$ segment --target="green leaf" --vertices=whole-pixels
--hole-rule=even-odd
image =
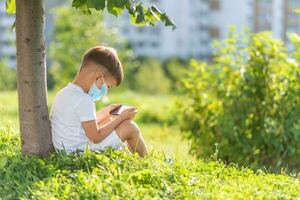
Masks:
[[[167,15],[167,14],[160,11],[157,7],[153,5],[147,6],[143,3],[139,2],[140,3],[135,3],[131,0],[72,0],[72,6],[78,9],[82,10],[83,13],[87,14],[91,14],[91,9],[102,10],[106,7],[108,12],[113,15],[117,17],[121,15],[125,8],[127,9],[130,15],[130,20],[132,24],[139,26],[150,25],[154,26],[157,22],[161,21],[167,26],[172,26],[174,31],[176,27],[175,25]]]
[[[106,1],[104,0],[87,0],[87,6],[90,8],[95,8],[97,10],[103,10],[105,7]]]
[[[108,12],[116,16],[118,16],[122,13],[125,8],[125,1],[123,1],[123,3],[118,2],[116,6],[115,2],[116,4],[116,0],[108,0],[107,7]]]
[[[167,15],[166,13],[162,13],[156,6],[152,5],[151,7],[151,11],[155,13],[157,17],[159,17],[162,22],[164,22],[165,26],[172,26],[173,31],[176,27],[175,25]]]
[[[88,0],[73,0],[72,3],[72,7],[74,7],[81,10],[84,14],[91,14],[91,11],[88,6],[87,1]]]
[[[136,22],[137,24],[141,24],[141,23],[145,22],[145,16],[144,9],[145,9],[143,5],[141,4],[139,4],[136,8],[137,15],[136,18]]]
[[[136,6],[134,14],[130,16],[131,23],[137,26],[142,26],[149,25],[149,22],[146,20],[145,15],[145,10],[146,10],[145,6],[141,3]]]
[[[133,15],[134,15],[135,9],[135,7],[133,5],[132,0],[125,0],[125,6],[130,14]]]
[[[115,6],[120,8],[125,6],[126,2],[125,0],[110,0],[108,1],[113,1],[113,2]]]
[[[300,9],[296,9],[294,12],[298,14],[300,14]]]
[[[8,14],[15,14],[16,12],[16,5],[15,0],[6,0],[6,10]]]
[[[4,168],[6,166],[7,162],[7,157],[4,157],[0,159],[0,170]]]
[[[161,17],[162,13],[156,6],[152,5],[151,8],[152,11],[159,17]]]
[[[11,30],[14,31],[15,31],[16,26],[16,22],[15,20],[11,27]]]
[[[146,20],[150,22],[149,23],[153,26],[155,25],[155,23],[160,21],[160,18],[156,15],[157,14],[150,9],[152,8],[148,8],[147,12],[146,13]]]
[[[165,26],[172,26],[172,28],[173,30],[177,28],[176,27],[175,25],[168,16],[164,13],[163,13],[160,18],[162,22],[163,21],[165,24]]]
[[[84,2],[81,0],[73,0],[72,3],[72,7],[79,8],[83,5]]]

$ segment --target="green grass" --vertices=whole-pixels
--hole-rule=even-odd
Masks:
[[[184,159],[192,159],[192,156],[188,154],[188,148],[189,146],[187,141],[181,137],[179,130],[176,125],[169,125],[168,120],[172,117],[169,111],[173,97],[169,95],[150,95],[140,94],[129,91],[127,92],[119,92],[115,93],[111,92],[109,94],[109,102],[104,103],[100,102],[97,102],[97,109],[99,109],[106,104],[115,103],[134,105],[138,107],[138,113],[136,117],[136,120],[140,128],[144,138],[150,150],[155,147],[157,150],[164,151],[166,154],[174,156]],[[18,114],[18,101],[17,92],[0,92],[0,125],[4,126],[9,125],[17,130],[19,129]],[[49,109],[50,108],[56,92],[50,91],[48,94]]]
[[[183,160],[168,156],[153,150],[144,158],[139,158],[137,154],[133,155],[126,151],[108,149],[104,152],[91,152],[87,151],[81,156],[74,154],[66,155],[62,152],[53,154],[47,158],[29,157],[20,155],[19,135],[16,131],[8,127],[1,127],[0,132],[0,199],[300,199],[300,179],[283,174],[267,174],[261,171],[255,172],[246,168],[241,168],[234,165],[227,166],[221,162],[204,162],[200,160]]]
[[[15,92],[0,92],[0,125],[3,124],[10,124],[15,127],[17,128],[19,127],[18,120],[18,100],[17,93]]]
[[[300,181],[299,174],[273,174],[259,170],[255,172],[249,169],[236,166],[232,164],[226,165],[221,162],[196,160],[188,154],[188,142],[182,139],[177,126],[169,120],[171,116],[170,107],[172,100],[172,96],[155,96],[138,94],[131,92],[111,93],[109,103],[124,103],[138,106],[139,114],[136,119],[141,129],[150,151],[146,158],[141,159],[136,154],[132,155],[127,151],[116,151],[109,149],[104,152],[86,152],[82,157],[75,154],[66,155],[62,152],[53,154],[47,158],[30,157],[21,155],[18,123],[17,92],[0,92],[0,199],[300,199]],[[54,92],[49,92],[49,105],[53,100]],[[103,104],[99,103],[96,108],[100,108]]]

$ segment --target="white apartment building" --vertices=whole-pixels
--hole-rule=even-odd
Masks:
[[[159,58],[178,57],[184,58],[195,57],[202,59],[209,59],[211,55],[211,41],[214,39],[222,39],[226,37],[229,25],[234,25],[240,30],[247,27],[253,32],[268,31],[273,32],[274,37],[287,41],[287,32],[291,31],[300,33],[300,15],[293,12],[296,8],[300,8],[300,0],[153,0],[149,2],[156,5],[168,14],[175,23],[178,28],[173,31],[167,27],[160,25],[157,27],[133,27],[128,20],[128,15],[124,15],[123,19],[116,22],[121,27],[121,33],[129,40],[137,54],[143,56],[151,56]]]
[[[110,26],[115,26],[120,27],[122,35],[128,39],[137,55],[144,56],[151,56],[159,58],[176,57],[186,58],[190,56],[202,58],[209,56],[210,49],[209,25],[209,6],[207,0],[153,0],[149,2],[154,4],[163,11],[167,13],[174,22],[177,27],[174,31],[169,27],[165,27],[161,24],[155,27],[140,27],[132,26],[130,23],[128,14],[124,14],[121,18],[108,17],[107,23]]]
[[[15,17],[14,15],[8,15],[5,10],[5,1],[0,1],[0,51],[0,60],[5,60],[6,64],[10,67],[15,67],[16,65],[16,57],[15,38],[15,34],[11,27],[12,27],[13,23],[14,23]]]
[[[217,38],[221,39],[225,37],[228,31],[228,25],[235,25],[239,30],[247,26],[252,32],[271,31],[274,37],[283,41],[288,42],[287,33],[291,32],[295,32],[300,34],[300,15],[295,13],[295,9],[300,8],[300,0],[245,0],[241,1],[235,0],[210,0],[211,4],[215,2],[215,9],[211,8],[211,17],[212,21],[211,28],[211,35]]]
[[[16,39],[15,32],[16,31],[12,30],[12,26],[15,20],[15,15],[10,15],[6,14],[5,1],[0,1],[0,56],[0,60],[5,60],[6,64],[10,67],[16,67],[16,48],[15,43]],[[56,7],[68,3],[64,0],[45,0],[46,12],[46,19],[45,24],[46,28],[45,34],[46,46],[48,46],[52,39],[53,29],[53,14],[51,13],[51,9]],[[47,58],[47,63],[51,62]]]
[[[268,30],[273,32],[273,36],[286,42],[288,41],[286,32],[295,32],[300,34],[300,15],[293,12],[296,8],[300,8],[300,0],[148,0],[148,3],[154,4],[163,11],[167,13],[174,22],[177,27],[174,31],[169,27],[165,27],[161,24],[155,27],[136,27],[130,24],[128,13],[118,18],[110,16],[107,21],[107,25],[116,27],[126,39],[128,39],[136,54],[142,56],[150,56],[162,59],[172,57],[178,57],[185,58],[194,57],[202,59],[209,59],[211,55],[211,43],[213,39],[222,39],[226,37],[229,25],[235,25],[239,30],[247,26],[251,31],[256,32]],[[5,1],[0,1],[0,59],[7,58],[9,66],[16,66],[15,34],[10,28],[14,21],[15,15],[7,15],[5,11]],[[53,25],[52,18],[49,10],[66,2],[65,1],[55,0],[46,0],[46,42],[48,45],[51,41]]]

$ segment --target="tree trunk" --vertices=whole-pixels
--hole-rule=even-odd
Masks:
[[[19,116],[21,136],[22,153],[28,155],[47,155],[53,149],[51,135],[50,125],[47,102],[46,68],[46,62],[44,34],[45,23],[44,4],[44,0],[16,0],[16,30],[17,52],[18,91],[19,112]]]

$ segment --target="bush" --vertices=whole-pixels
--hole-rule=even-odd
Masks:
[[[289,56],[282,42],[272,38],[270,33],[250,34],[244,37],[232,31],[223,43],[216,43],[216,55],[212,65],[201,64],[194,60],[190,62],[194,70],[188,72],[186,77],[183,81],[183,88],[186,94],[185,101],[178,101],[178,112],[181,129],[191,141],[191,152],[199,157],[208,157],[214,153],[216,144],[218,148],[218,156],[225,161],[239,163],[243,165],[250,165],[255,168],[266,166],[271,170],[277,171],[282,167],[288,167],[292,169],[299,169],[300,163],[300,77],[299,63],[290,56],[297,55],[293,53]]]
[[[158,93],[162,94],[164,93],[168,93],[170,89],[171,85],[170,80],[167,78],[159,61],[154,59],[146,58],[147,59],[142,59],[141,65],[138,69],[134,78],[135,82],[135,84],[134,89],[143,93],[149,93],[147,94]]]
[[[261,172],[255,173],[252,170],[235,166],[227,166],[221,162],[213,162],[205,163],[200,160],[181,161],[154,151],[142,159],[125,151],[108,149],[103,152],[93,152],[87,151],[81,156],[75,153],[67,155],[63,152],[53,154],[47,158],[31,157],[22,155],[20,151],[20,138],[17,133],[10,128],[0,128],[0,199],[124,199],[246,199],[296,199],[300,194],[299,188],[300,184],[298,177],[291,177],[284,174],[278,175]]]
[[[177,92],[179,92],[178,90],[180,87],[180,80],[183,78],[184,72],[189,66],[188,60],[184,60],[177,58],[172,58],[164,60],[163,64],[163,68],[166,75],[171,81],[171,88]]]

